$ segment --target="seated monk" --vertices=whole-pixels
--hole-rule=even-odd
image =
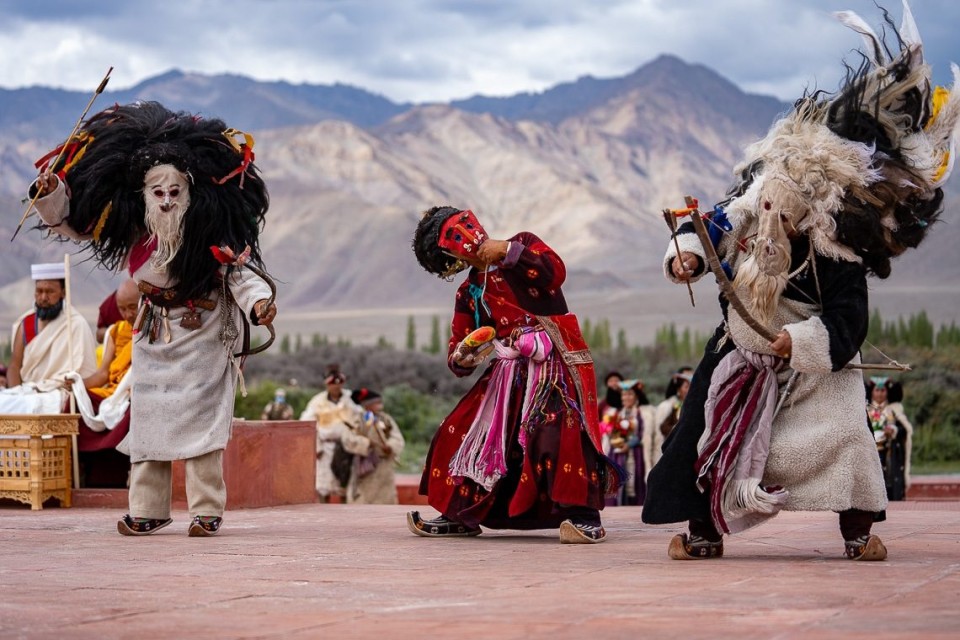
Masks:
[[[128,279],[121,284],[117,291],[117,305],[123,319],[110,326],[105,335],[103,356],[99,369],[82,380],[94,413],[99,411],[104,400],[113,395],[130,369],[133,346],[132,324],[135,320],[139,303],[139,292],[134,280]],[[127,434],[129,427],[129,406],[122,419],[111,429],[94,430],[82,419],[79,429],[78,446],[82,486],[99,487],[125,487],[130,466],[129,457],[116,450],[116,446]]]
[[[64,263],[32,264],[31,272],[35,285],[35,301],[34,308],[20,316],[12,328],[12,352],[7,377],[7,388],[0,393],[0,414],[49,414],[62,412],[65,406],[64,377],[69,372],[78,372],[81,376],[90,374],[96,367],[94,337],[88,323],[75,308],[66,306],[65,267]]]

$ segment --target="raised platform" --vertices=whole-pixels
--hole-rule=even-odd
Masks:
[[[915,476],[908,494],[908,501],[960,501],[960,475],[939,475],[937,476]],[[73,491],[73,501],[75,506],[85,508],[94,508],[98,507],[124,509],[127,505],[127,491],[122,489],[82,489]],[[427,505],[426,497],[418,494],[419,480],[420,476],[416,474],[397,474],[398,501],[403,505]],[[228,507],[234,509],[266,505],[249,504],[239,499],[234,504],[234,495],[228,492]],[[181,493],[175,498],[177,507],[185,508],[185,497]],[[304,503],[316,501],[315,497],[304,499]]]
[[[960,500],[960,475],[931,475],[927,476],[913,476],[911,485],[907,491],[907,500]]]
[[[126,489],[106,489],[86,488],[73,491],[73,506],[83,508],[105,508],[126,509],[128,505],[128,494]],[[427,505],[427,498],[418,494],[420,476],[411,474],[398,474],[396,483],[399,505]],[[261,504],[245,499],[242,493],[236,500],[228,484],[228,498],[227,505],[229,509],[237,509],[267,506],[277,506]],[[186,509],[186,499],[182,484],[182,468],[181,466],[179,483],[174,494],[174,508]],[[310,494],[301,496],[299,504],[317,503],[315,492],[312,488]],[[340,499],[334,499],[333,503],[340,503]]]
[[[219,538],[188,538],[186,513],[177,511],[173,525],[147,538],[125,538],[115,533],[116,514],[94,509],[50,509],[32,513],[27,507],[0,510],[0,577],[8,587],[0,601],[0,637],[101,639],[142,635],[247,638],[495,638],[499,640],[589,638],[953,638],[960,625],[956,596],[960,588],[960,502],[910,502],[891,504],[888,521],[875,526],[891,551],[888,562],[858,563],[843,559],[835,513],[783,513],[771,522],[727,541],[726,558],[682,563],[666,558],[667,543],[678,528],[643,526],[636,506],[604,510],[610,540],[594,546],[559,545],[556,532],[487,532],[475,539],[436,540],[417,537],[406,531],[403,506],[308,505],[229,511]]]

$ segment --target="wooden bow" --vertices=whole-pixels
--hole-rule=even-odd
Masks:
[[[690,215],[694,229],[703,248],[707,262],[728,302],[745,323],[759,335],[770,342],[774,342],[777,338],[776,334],[752,316],[737,294],[732,284],[724,271],[703,220],[703,215],[699,210],[698,201],[690,196],[685,196],[686,209],[671,211],[676,216]],[[863,364],[847,363],[844,368],[848,369],[869,370],[888,370],[911,371],[910,365],[893,362],[886,364]]]

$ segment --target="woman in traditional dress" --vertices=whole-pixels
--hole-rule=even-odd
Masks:
[[[901,384],[886,377],[872,377],[867,382],[867,417],[876,442],[878,452],[883,470],[888,499],[894,501],[904,500],[910,484],[910,461],[912,445],[913,426],[905,415],[902,404],[903,391]]]

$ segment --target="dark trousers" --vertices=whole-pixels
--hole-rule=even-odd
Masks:
[[[869,535],[876,515],[874,512],[851,509],[839,513],[839,526],[843,540],[853,540],[859,537]],[[689,531],[691,535],[701,537],[713,543],[722,539],[722,534],[718,532],[712,521],[706,520],[689,520]]]

